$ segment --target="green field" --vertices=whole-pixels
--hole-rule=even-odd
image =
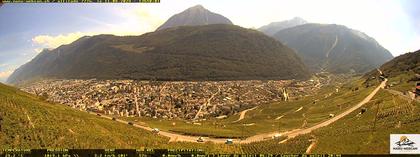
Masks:
[[[416,81],[413,81],[415,77],[415,73],[412,71],[408,71],[408,72],[401,74],[395,77],[389,78],[389,84],[391,85],[390,89],[391,89],[403,92],[412,91],[416,90],[415,89]]]

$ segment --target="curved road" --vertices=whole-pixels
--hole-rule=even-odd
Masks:
[[[297,129],[285,132],[277,132],[265,133],[252,136],[242,140],[240,139],[235,139],[233,143],[248,143],[261,141],[265,140],[272,139],[273,136],[278,135],[287,136],[287,139],[282,142],[302,134],[306,134],[311,132],[316,129],[329,125],[334,122],[356,110],[371,100],[373,97],[380,89],[385,87],[387,80],[386,78],[381,84],[364,99],[356,105],[347,110],[340,114],[328,120],[308,128],[302,129]],[[173,133],[164,131],[160,131],[158,135],[169,137],[171,142],[172,141],[197,142],[198,136],[190,136]],[[152,128],[136,124],[126,121],[118,119],[115,119],[115,121],[127,124],[131,124],[135,127],[143,129],[148,131],[152,131]],[[209,138],[205,137],[204,140],[209,141],[216,143],[224,143],[227,139],[217,138]],[[92,112],[88,112],[91,114],[100,116],[107,119],[113,120],[113,118],[108,116]]]
[[[245,110],[240,113],[240,117],[236,120],[232,122],[234,123],[237,122],[245,118],[245,114],[249,111],[256,109],[258,106],[255,106],[255,107],[248,109]]]

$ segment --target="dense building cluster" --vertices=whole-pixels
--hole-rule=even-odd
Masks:
[[[124,80],[92,80],[46,80],[38,82],[22,88],[26,91],[44,97],[49,101],[65,104],[75,108],[113,115],[124,116],[135,116],[171,119],[175,118],[200,120],[209,117],[215,117],[234,114],[242,110],[250,108],[265,103],[276,101],[285,101],[308,94],[307,91],[315,91],[308,88],[315,88],[319,81],[294,81],[290,80],[278,81],[216,81],[182,82],[146,81]]]

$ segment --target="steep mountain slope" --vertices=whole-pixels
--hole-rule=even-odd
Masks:
[[[398,56],[382,65],[379,69],[383,72],[383,75],[388,78],[389,82],[390,88],[396,90],[406,93],[408,91],[414,91],[416,83],[420,81],[420,49],[415,52],[411,52]],[[366,78],[366,84],[373,84],[377,83],[380,78],[380,74],[375,69],[364,75],[365,80]]]
[[[305,79],[309,77],[307,69],[294,51],[260,32],[231,25],[220,25],[188,26],[167,29],[138,36],[122,37],[107,35],[101,35],[90,37],[84,37],[68,45],[64,45],[50,51],[46,49],[28,63],[20,67],[9,77],[8,82],[15,83],[27,80],[41,78],[58,78],[69,79],[73,78],[124,79],[147,79],[170,80],[231,80],[254,79]]]
[[[389,77],[394,77],[411,71],[417,74],[420,74],[420,50],[418,50],[414,52],[410,52],[399,56],[382,65],[380,68],[385,75]],[[371,73],[374,74],[374,72]]]
[[[387,61],[393,58],[390,52],[378,44],[374,39],[359,31],[350,29],[344,26],[332,24],[306,24],[282,30],[276,33],[274,37],[283,43],[292,48],[301,56],[305,63],[311,70],[315,72],[323,70],[334,73],[343,73],[350,72],[363,73],[371,70],[381,65]]]
[[[219,14],[211,12],[200,5],[196,5],[186,10],[171,17],[163,24],[159,27],[158,26],[157,31],[160,30],[173,27],[182,26],[195,26],[199,25],[220,24],[232,24],[232,22],[227,18]]]
[[[137,148],[142,146],[151,147],[155,147],[167,143],[169,139],[155,135],[150,132],[143,130],[134,127],[98,117],[85,112],[77,111],[69,107],[62,105],[47,103],[39,98],[0,83],[0,149],[15,148],[108,148]]]
[[[302,25],[308,23],[308,22],[303,19],[299,17],[295,17],[295,18],[289,20],[277,22],[273,22],[267,25],[263,26],[257,29],[260,31],[261,31],[266,34],[270,36],[274,35],[276,33],[281,30],[288,28],[294,27],[300,25]]]

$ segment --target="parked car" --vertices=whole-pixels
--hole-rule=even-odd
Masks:
[[[275,139],[279,139],[282,135],[280,134],[276,134],[271,138]]]
[[[98,113],[95,115],[100,116],[102,115]]]
[[[133,123],[132,122],[128,122],[129,125],[133,125]]]
[[[157,128],[153,128],[152,131],[152,133],[156,133],[155,134],[159,133],[160,130]]]
[[[203,137],[199,137],[197,140],[197,142],[204,142],[204,138]]]
[[[233,139],[227,139],[225,143],[226,144],[233,144]]]

